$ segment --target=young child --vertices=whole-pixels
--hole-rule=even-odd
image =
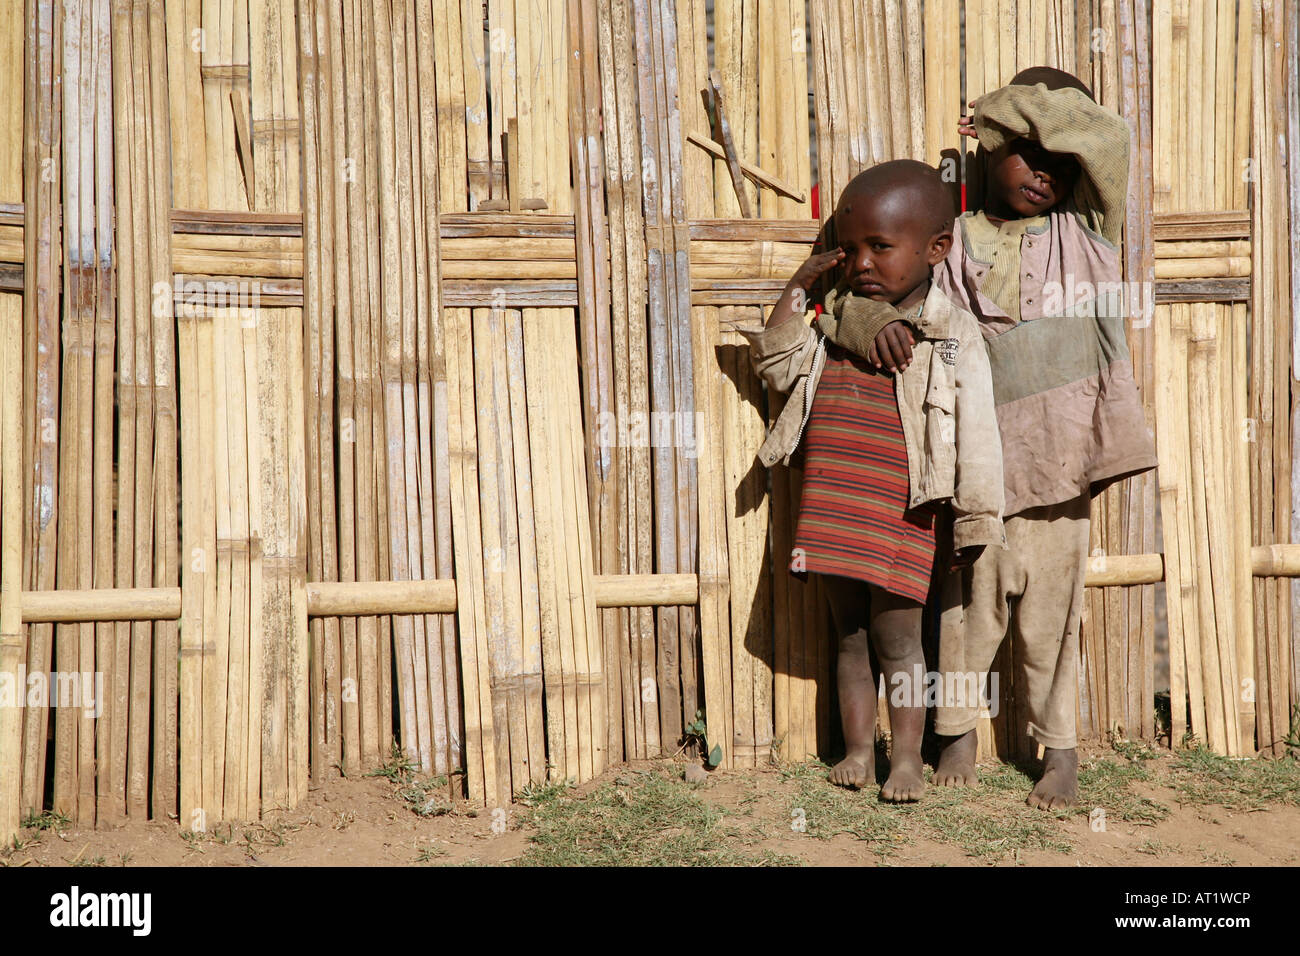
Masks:
[[[1015,657],[1023,673],[1015,684],[1028,710],[1027,733],[1046,749],[1042,775],[1027,800],[1032,807],[1056,808],[1074,801],[1077,791],[1076,733],[1078,636],[1088,544],[1090,499],[1111,483],[1155,467],[1156,458],[1132,374],[1120,295],[1121,265],[1117,247],[1124,215],[1129,157],[1129,132],[1123,118],[1097,104],[1084,84],[1067,73],[1040,66],[1020,73],[1005,87],[972,102],[973,116],[963,117],[958,131],[978,138],[985,171],[984,207],[959,218],[946,260],[936,271],[936,285],[977,316],[987,344],[1003,450],[1007,549],[990,550],[946,584],[939,669],[986,674],[1009,627],[1016,633]],[[976,706],[940,706],[935,731],[946,738],[934,780],[940,785],[974,784]],[[897,354],[905,359],[909,343],[902,342]]]
[[[924,719],[923,688],[909,686],[924,669],[921,645],[922,610],[931,582],[941,501],[950,501],[957,563],[970,563],[986,545],[1003,546],[1001,454],[984,345],[975,318],[931,285],[931,269],[947,256],[952,240],[952,202],[936,170],[915,161],[896,161],[871,168],[846,185],[833,217],[840,248],[808,258],[792,278],[763,328],[740,328],[750,342],[754,366],[772,388],[792,394],[759,453],[764,465],[787,461],[802,438],[805,446],[804,482],[790,571],[822,573],[839,643],[837,679],[847,756],[830,771],[833,783],[859,788],[874,784],[877,683],[869,656],[873,647],[887,682],[892,743],[890,773],[879,795],[886,801],[917,801],[924,788],[920,748]],[[803,321],[807,295],[825,272],[844,268],[815,329]],[[916,350],[908,362],[886,363],[871,347],[880,342],[905,341]],[[866,360],[827,340],[826,332],[871,355]]]

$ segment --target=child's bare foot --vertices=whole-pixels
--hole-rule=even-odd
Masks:
[[[919,753],[891,754],[889,775],[880,792],[880,798],[888,802],[914,802],[919,800],[924,790],[923,765]]]
[[[1078,778],[1078,765],[1077,748],[1061,749],[1045,748],[1044,759],[1044,773],[1027,799],[1029,806],[1041,809],[1058,809],[1073,804],[1077,798]]]
[[[977,742],[976,730],[972,729],[963,735],[943,738],[948,742],[942,745],[941,754],[934,776],[934,783],[938,786],[960,787],[975,786],[978,781],[976,766]]]
[[[851,751],[844,758],[832,768],[828,776],[829,781],[836,785],[858,789],[874,784],[875,778],[875,759],[874,746],[870,749]]]

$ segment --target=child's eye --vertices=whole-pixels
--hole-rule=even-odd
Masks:
[[[888,244],[884,243],[874,243],[873,246],[873,250],[878,251],[884,251],[892,247]]]

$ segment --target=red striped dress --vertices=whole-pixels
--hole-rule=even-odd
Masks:
[[[790,569],[792,573],[815,572],[867,581],[893,593],[924,603],[928,593],[936,549],[936,516],[933,508],[908,509],[909,483],[908,464],[892,374],[877,371],[864,359],[827,341],[825,365],[814,399],[804,438],[805,459],[802,495]]]

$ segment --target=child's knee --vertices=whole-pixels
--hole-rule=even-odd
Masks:
[[[877,654],[882,658],[890,660],[900,660],[918,654],[921,649],[919,614],[916,621],[911,621],[911,615],[889,615],[893,619],[884,621],[877,619],[873,642]]]

